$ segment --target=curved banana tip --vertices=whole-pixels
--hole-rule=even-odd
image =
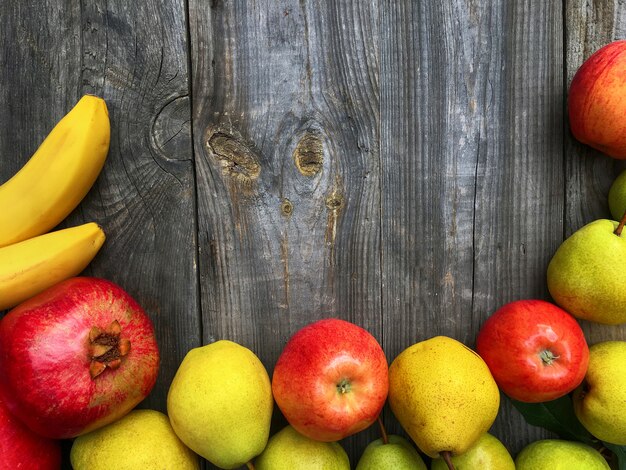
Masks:
[[[95,247],[96,245],[98,250],[103,244],[106,239],[106,235],[101,225],[96,222],[87,222],[80,226],[71,227],[65,230],[77,230],[82,229],[86,231],[86,233],[90,233]]]
[[[104,99],[96,95],[90,94],[84,94],[77,104],[83,102],[92,102],[94,107],[95,106],[102,106],[108,118],[109,115],[108,110],[108,108],[106,102]]]
[[[106,239],[106,234],[102,226],[99,224],[95,222],[90,222],[90,224],[92,224],[96,227],[94,227],[98,234],[100,239],[100,245],[102,245]]]

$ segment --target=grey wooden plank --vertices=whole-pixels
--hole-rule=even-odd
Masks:
[[[299,328],[321,317],[336,316],[353,321],[381,337],[380,274],[378,108],[378,14],[376,2],[262,1],[236,2],[208,2],[191,0],[189,13],[193,59],[193,118],[198,190],[199,240],[204,341],[225,337],[246,345],[258,354],[270,372],[288,337]],[[353,462],[373,433],[364,433],[345,442]]]
[[[80,96],[80,36],[81,25],[79,4],[69,2],[27,6],[19,2],[1,2],[0,7],[0,28],[3,32],[5,46],[0,48],[0,95],[3,106],[0,116],[0,184],[4,183],[24,165],[53,126],[75,103]],[[63,468],[70,468],[68,455],[71,442],[67,441],[63,446]]]
[[[546,267],[562,238],[564,197],[563,186],[563,36],[562,5],[557,2],[526,2],[505,3],[502,12],[502,26],[501,73],[498,77],[499,89],[498,106],[488,114],[488,122],[493,122],[488,139],[497,142],[481,159],[477,174],[484,174],[477,191],[474,302],[473,311],[477,319],[484,319],[504,303],[523,298],[549,299],[546,281]],[[506,401],[493,429],[514,454],[531,441],[551,435],[526,424],[522,417]],[[474,328],[479,327],[481,321],[476,321]]]
[[[188,93],[188,66],[185,6],[183,0],[167,2],[153,1],[133,3],[109,0],[82,5],[82,91],[100,94],[107,100],[112,124],[111,153],[90,198],[81,204],[80,219],[97,218],[107,231],[108,239],[92,269],[94,274],[116,281],[136,297],[154,321],[161,354],[161,365],[157,386],[142,406],[164,411],[167,390],[181,360],[189,349],[200,344],[200,320],[197,295],[195,193],[190,131],[190,103]]]
[[[566,195],[564,236],[568,236],[589,222],[601,218],[611,218],[607,200],[608,192],[612,182],[626,167],[626,162],[613,159],[602,153],[577,141],[572,135],[566,121],[565,144],[565,181]],[[626,6],[620,1],[590,1],[568,0],[566,4],[566,42],[565,47],[566,59],[565,68],[567,92],[577,70],[588,57],[601,47],[615,40],[622,39],[626,36]],[[624,340],[626,336],[626,325],[616,326],[607,326],[584,321],[582,325],[589,344],[607,340]]]
[[[394,355],[412,343],[439,334],[451,336],[472,347],[481,323],[502,304],[519,298],[546,297],[545,268],[561,237],[563,205],[562,166],[562,26],[560,5],[554,2],[482,2],[453,0],[444,2],[384,2],[381,26],[381,108],[382,204],[384,347]],[[492,431],[513,452],[544,434],[527,425],[505,399]]]
[[[61,2],[32,6],[14,2],[1,2],[0,7],[0,17],[5,45],[0,48],[0,95],[3,105],[0,130],[0,183],[6,181],[24,165],[53,126],[75,103],[78,95],[80,77],[75,72],[80,69],[80,8],[73,2]]]
[[[105,245],[85,273],[106,278],[118,283],[137,299],[153,319],[162,355],[160,374],[154,391],[140,406],[164,411],[166,394],[171,379],[187,350],[201,342],[195,265],[196,241],[193,167],[190,136],[185,5],[183,1],[132,3],[108,0],[84,3],[61,1],[28,7],[17,2],[4,2],[0,8],[5,43],[13,46],[1,48],[0,87],[4,104],[0,137],[0,178],[6,179],[21,167],[55,123],[85,93],[97,94],[106,100],[110,114],[112,138],[109,156],[102,173],[91,192],[62,225],[74,225],[93,220],[101,224],[108,236]]]

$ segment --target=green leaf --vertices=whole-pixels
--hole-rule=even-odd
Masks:
[[[560,438],[579,441],[593,446],[598,444],[598,440],[593,437],[584,427],[577,418],[574,412],[572,401],[570,395],[565,396],[551,401],[539,403],[525,403],[508,398],[529,424],[541,427],[557,434]]]
[[[558,399],[552,401],[540,403],[527,403],[516,401],[507,396],[514,406],[523,416],[528,423],[532,425],[541,427],[550,431],[556,434],[563,439],[579,441],[596,448],[604,447],[614,454],[618,470],[626,470],[626,446],[622,446],[600,441],[592,436],[584,427],[577,418],[574,412],[571,396],[567,395]]]
[[[618,466],[618,470],[626,470],[626,446],[621,446],[604,442],[601,444],[615,454],[617,461]]]

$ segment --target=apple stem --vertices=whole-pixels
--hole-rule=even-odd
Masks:
[[[620,236],[621,236],[621,233],[626,223],[626,211],[625,211],[617,227],[614,232],[615,235]]]
[[[559,356],[554,354],[552,351],[548,350],[543,350],[539,355],[540,358],[545,365],[551,365],[554,361],[559,359]]]
[[[379,415],[377,419],[377,421],[379,425],[380,430],[383,444],[388,444],[389,442],[387,433],[384,425]]]
[[[248,461],[246,464],[247,468],[250,470],[255,470],[254,463],[253,465],[252,461]]]
[[[451,452],[449,451],[444,451],[439,453],[441,457],[447,465],[449,470],[455,470],[454,464],[453,463],[451,459]]]

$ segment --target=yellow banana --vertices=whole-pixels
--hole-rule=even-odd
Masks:
[[[94,183],[104,164],[109,147],[110,137],[110,125],[107,107],[103,99],[90,95],[84,95],[70,112],[60,120],[30,159],[15,175],[0,187],[0,247],[19,242],[45,233],[60,223],[82,200]]]
[[[14,306],[61,281],[79,274],[93,259],[105,240],[105,234],[98,224],[92,222],[78,226],[52,232],[4,247],[0,248],[0,311]]]

